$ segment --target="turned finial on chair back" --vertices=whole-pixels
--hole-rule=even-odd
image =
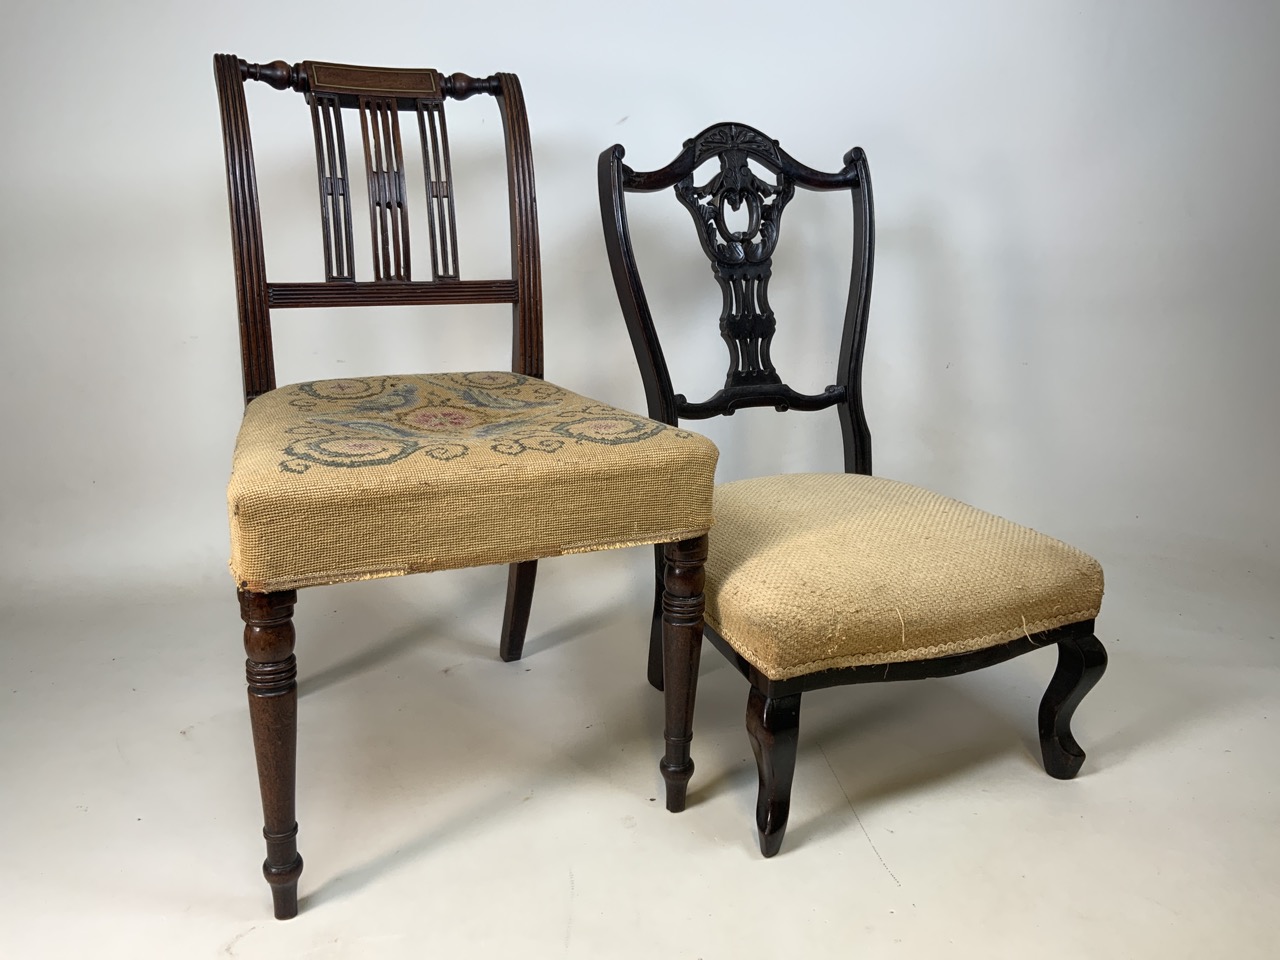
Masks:
[[[513,306],[512,370],[540,378],[543,373],[541,286],[532,154],[523,96],[516,75],[501,72],[480,80],[458,73],[447,76],[431,69],[388,69],[316,62],[253,64],[224,53],[214,57],[224,139],[235,258],[245,402],[276,387],[269,310],[278,308],[509,303]],[[323,282],[268,282],[257,187],[244,86],[250,80],[301,93],[310,109],[315,145],[325,278]],[[508,279],[463,279],[458,257],[453,181],[445,113],[445,99],[464,100],[480,93],[496,98],[504,127],[510,213],[512,273]],[[349,175],[345,116],[358,112],[372,249],[372,277],[358,277],[353,225],[358,203]],[[402,115],[417,132],[426,190],[426,212],[410,211],[401,124]]]
[[[873,202],[866,159],[860,147],[847,152],[840,172],[825,174],[798,162],[761,132],[742,123],[720,123],[689,139],[673,162],[654,172],[636,172],[624,163],[625,148],[618,144],[600,155],[599,182],[605,234],[615,283],[645,385],[650,417],[669,423],[731,414],[743,407],[772,406],[779,410],[817,410],[838,406],[847,473],[871,473],[870,435],[861,400],[861,371],[874,256]],[[768,298],[773,256],[781,235],[783,214],[797,187],[819,191],[848,190],[853,206],[853,261],[836,382],[818,394],[801,394],[786,384],[772,362],[770,348],[778,323]],[[674,391],[634,257],[625,204],[627,192],[652,192],[672,188],[681,204],[688,210],[723,297],[719,331],[729,350],[729,363],[724,386],[710,398],[694,403]],[[746,214],[744,229],[732,229],[726,216],[729,210]],[[752,170],[751,160],[772,177],[764,180]],[[698,173],[707,164],[711,172]]]

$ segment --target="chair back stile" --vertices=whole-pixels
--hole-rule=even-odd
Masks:
[[[480,80],[460,73],[445,75],[431,69],[385,69],[314,62],[253,64],[231,55],[216,55],[215,72],[224,138],[240,329],[245,404],[276,387],[270,317],[271,309],[395,305],[512,304],[513,314],[511,370],[541,379],[543,372],[541,277],[531,143],[523,95],[516,75],[501,72]],[[315,146],[325,277],[322,282],[272,282],[267,279],[261,217],[244,85],[250,80],[303,94],[310,109]],[[503,123],[510,217],[511,277],[485,280],[463,279],[459,264],[453,178],[444,105],[445,99],[464,100],[479,94],[495,97]],[[344,113],[359,112],[372,250],[372,279],[357,278],[353,220],[355,213],[349,171]],[[426,189],[426,215],[415,222],[409,207],[400,116],[415,117]],[[414,263],[411,237],[424,221],[429,255]]]
[[[826,174],[799,163],[758,130],[740,123],[720,123],[687,140],[681,153],[667,166],[651,172],[636,172],[624,163],[625,149],[619,144],[602,154],[599,170],[599,188],[611,268],[644,383],[651,417],[674,425],[683,419],[704,419],[755,406],[812,411],[838,407],[846,473],[871,473],[871,440],[861,397],[861,377],[874,256],[873,198],[866,158],[860,147],[847,152],[842,170]],[[797,392],[783,380],[771,360],[771,347],[778,323],[768,298],[773,254],[779,241],[783,211],[798,187],[816,191],[849,190],[853,208],[853,262],[835,383],[816,395]],[[627,192],[654,192],[671,188],[694,222],[699,241],[722,293],[720,332],[730,355],[724,386],[711,397],[695,403],[675,391],[640,278],[633,249],[625,202]],[[726,210],[745,212],[746,228],[734,230],[727,224]],[[699,168],[717,161],[719,168],[702,186],[695,179]],[[770,173],[773,182],[755,175],[751,160]]]

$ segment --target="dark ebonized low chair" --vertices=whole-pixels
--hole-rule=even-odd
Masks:
[[[1068,726],[1074,709],[1104,672],[1107,654],[1092,632],[1103,592],[1102,570],[1093,559],[1064,543],[921,488],[871,475],[870,436],[862,407],[860,383],[874,250],[873,206],[866,159],[861,149],[851,150],[837,173],[823,173],[796,162],[767,136],[743,124],[717,124],[688,141],[673,162],[654,172],[635,172],[625,164],[621,145],[600,155],[599,186],[604,231],[615,284],[643,378],[650,417],[672,425],[758,406],[797,410],[839,409],[846,473],[777,475],[718,485],[705,572],[706,633],[750,683],[746,723],[760,769],[757,820],[761,850],[768,857],[779,851],[787,821],[802,692],[839,684],[949,676],[987,666],[1047,645],[1058,647],[1058,666],[1040,706],[1039,725],[1044,767],[1054,778],[1072,778],[1085,759]],[[800,394],[783,382],[769,357],[776,322],[766,295],[783,212],[796,188],[850,192],[853,217],[853,263],[836,383],[817,395]],[[724,388],[704,402],[692,402],[674,391],[634,258],[624,194],[670,189],[688,211],[724,297],[719,329],[731,356]],[[681,699],[690,713],[668,721],[691,731],[694,691],[683,689],[685,675],[695,677],[700,647],[685,633],[663,637],[656,629],[651,640],[650,680],[661,686],[663,664],[681,666]],[[668,809],[683,809],[685,784],[668,795]],[[737,231],[726,224],[728,210],[747,222]],[[753,173],[749,160],[768,172],[766,178]]]
[[[520,658],[539,558],[635,544],[663,543],[673,558],[705,551],[716,451],[705,438],[582,397],[543,380],[542,300],[531,146],[521,88],[513,73],[479,79],[427,69],[397,70],[313,62],[254,64],[218,54],[215,69],[224,138],[240,323],[245,407],[229,488],[232,559],[243,619],[250,709],[265,819],[266,872],[278,919],[296,914],[300,861],[295,817],[296,669],[292,616],[297,588],[485,564],[510,564],[501,658]],[[511,371],[400,373],[276,386],[270,320],[272,309],[393,305],[455,308],[431,317],[432,323],[465,322],[462,306],[480,303],[510,304],[513,312]],[[251,80],[302,94],[311,116],[318,181],[324,281],[268,283],[245,85]],[[497,279],[461,279],[445,102],[476,95],[493,96],[501,116],[506,172],[492,188],[509,200],[511,276]],[[343,115],[359,114],[372,252],[372,279],[357,279],[353,221],[357,190],[349,173]],[[700,630],[700,581],[677,570],[668,580],[666,629],[674,635]],[[418,151],[425,177],[426,216],[410,217],[404,147]],[[677,732],[667,752],[678,760],[687,741]],[[402,139],[400,115],[411,124]],[[411,259],[411,226],[418,239]]]

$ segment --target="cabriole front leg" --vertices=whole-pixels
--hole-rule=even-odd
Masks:
[[[666,785],[666,806],[669,811],[677,812],[685,809],[688,783],[695,767],[690,757],[693,717],[703,629],[704,597],[704,567],[707,551],[707,536],[667,543],[664,552],[666,563],[662,604],[662,624],[665,713],[665,755],[660,766]]]
[[[771,857],[779,852],[789,817],[790,798],[797,754],[801,694],[772,698],[768,697],[753,686],[750,691],[746,713],[746,727],[758,765],[759,783],[756,815],[760,848],[764,857]]]
[[[296,590],[269,593],[239,592],[242,619],[246,623],[244,634],[249,707],[264,816],[264,831],[267,853],[262,872],[272,889],[275,918],[286,919],[297,916],[297,886],[303,864],[297,852],[295,806],[297,708],[296,659],[294,655],[295,633],[292,619]]]
[[[1043,761],[1047,773],[1058,779],[1073,779],[1083,764],[1086,755],[1071,733],[1070,723],[1075,710],[1084,697],[1102,677],[1107,665],[1107,653],[1100,641],[1090,633],[1058,641],[1059,657],[1057,667],[1041,702],[1039,713],[1039,730]]]

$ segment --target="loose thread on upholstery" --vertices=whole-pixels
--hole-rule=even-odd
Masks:
[[[905,634],[905,622],[899,608],[895,606],[895,612],[897,615],[900,622],[901,632],[901,646],[905,649],[906,645]],[[1024,619],[1024,628],[1025,626],[1025,617]]]

